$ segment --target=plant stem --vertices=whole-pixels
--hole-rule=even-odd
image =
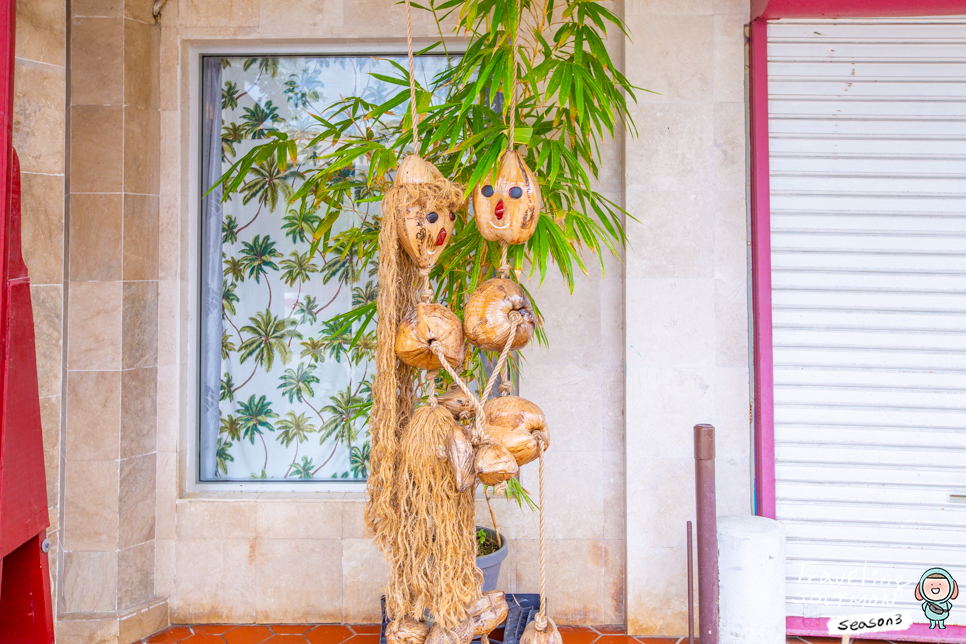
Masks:
[[[484,493],[487,505],[491,516],[491,520],[493,525],[496,536],[498,548],[502,548],[502,542],[500,534],[493,509],[491,504],[490,497],[487,490],[486,486],[484,486]]]

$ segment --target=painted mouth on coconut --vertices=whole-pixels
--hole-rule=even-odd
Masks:
[[[492,222],[488,222],[491,227],[495,229],[502,230],[508,228],[510,224],[510,222],[506,222],[508,223],[501,226],[496,225]]]
[[[499,200],[494,210],[494,213],[497,219],[502,220],[504,213],[504,204],[503,200]]]

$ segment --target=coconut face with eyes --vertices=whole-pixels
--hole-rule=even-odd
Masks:
[[[445,179],[435,166],[415,155],[411,155],[402,160],[398,168],[393,185],[384,197],[382,210],[393,209],[396,219],[397,236],[402,247],[419,269],[429,269],[434,265],[453,234],[457,210],[463,207],[462,187]]]
[[[473,204],[477,228],[485,239],[492,241],[500,241],[511,245],[525,243],[532,235],[538,222],[541,205],[541,195],[539,185],[534,174],[526,165],[521,155],[515,151],[507,151],[501,159],[496,177],[486,177],[473,191]]]
[[[427,269],[433,266],[453,234],[456,216],[453,211],[436,212],[418,203],[407,209],[405,215],[397,220],[398,235],[401,246],[413,260],[417,267]]]

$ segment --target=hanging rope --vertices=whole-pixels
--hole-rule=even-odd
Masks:
[[[430,349],[437,358],[446,372],[450,375],[453,381],[470,401],[474,407],[475,411],[475,422],[472,440],[474,446],[484,443],[487,439],[484,429],[485,419],[485,414],[482,404],[472,392],[464,381],[446,359],[444,351],[439,342],[431,342]]]
[[[501,254],[500,267],[498,271],[499,276],[504,279],[508,279],[511,267],[508,262],[508,245],[506,241],[501,241]]]
[[[510,330],[506,341],[500,355],[497,363],[491,374],[481,398],[484,402],[489,399],[490,394],[497,379],[501,374],[506,363],[514,340],[517,328],[522,322],[522,316],[516,311],[511,311],[508,315],[510,323]]]
[[[546,579],[545,509],[545,472],[544,441],[538,438],[537,442],[539,450],[539,550],[540,572],[540,609],[535,618],[536,629],[545,633],[548,627],[547,610]]]
[[[418,155],[419,149],[419,145],[417,129],[417,95],[414,71],[414,56],[412,38],[412,28],[410,0],[405,0],[407,36],[407,49],[409,68],[409,80],[411,100],[410,110],[411,110],[412,129],[414,150]]]
[[[517,95],[516,88],[517,78],[518,56],[517,37],[519,32],[521,8],[518,1],[516,8],[517,9],[516,22],[512,42],[512,54],[511,85],[509,89],[510,95],[510,107],[508,115],[508,150],[513,150],[514,146],[516,113],[517,109]]]

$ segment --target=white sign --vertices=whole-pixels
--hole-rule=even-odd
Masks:
[[[913,623],[913,611],[893,611],[887,613],[867,614],[851,616],[833,617],[829,619],[828,630],[830,634],[840,637],[863,633],[871,633],[887,631],[902,631],[908,629]]]

